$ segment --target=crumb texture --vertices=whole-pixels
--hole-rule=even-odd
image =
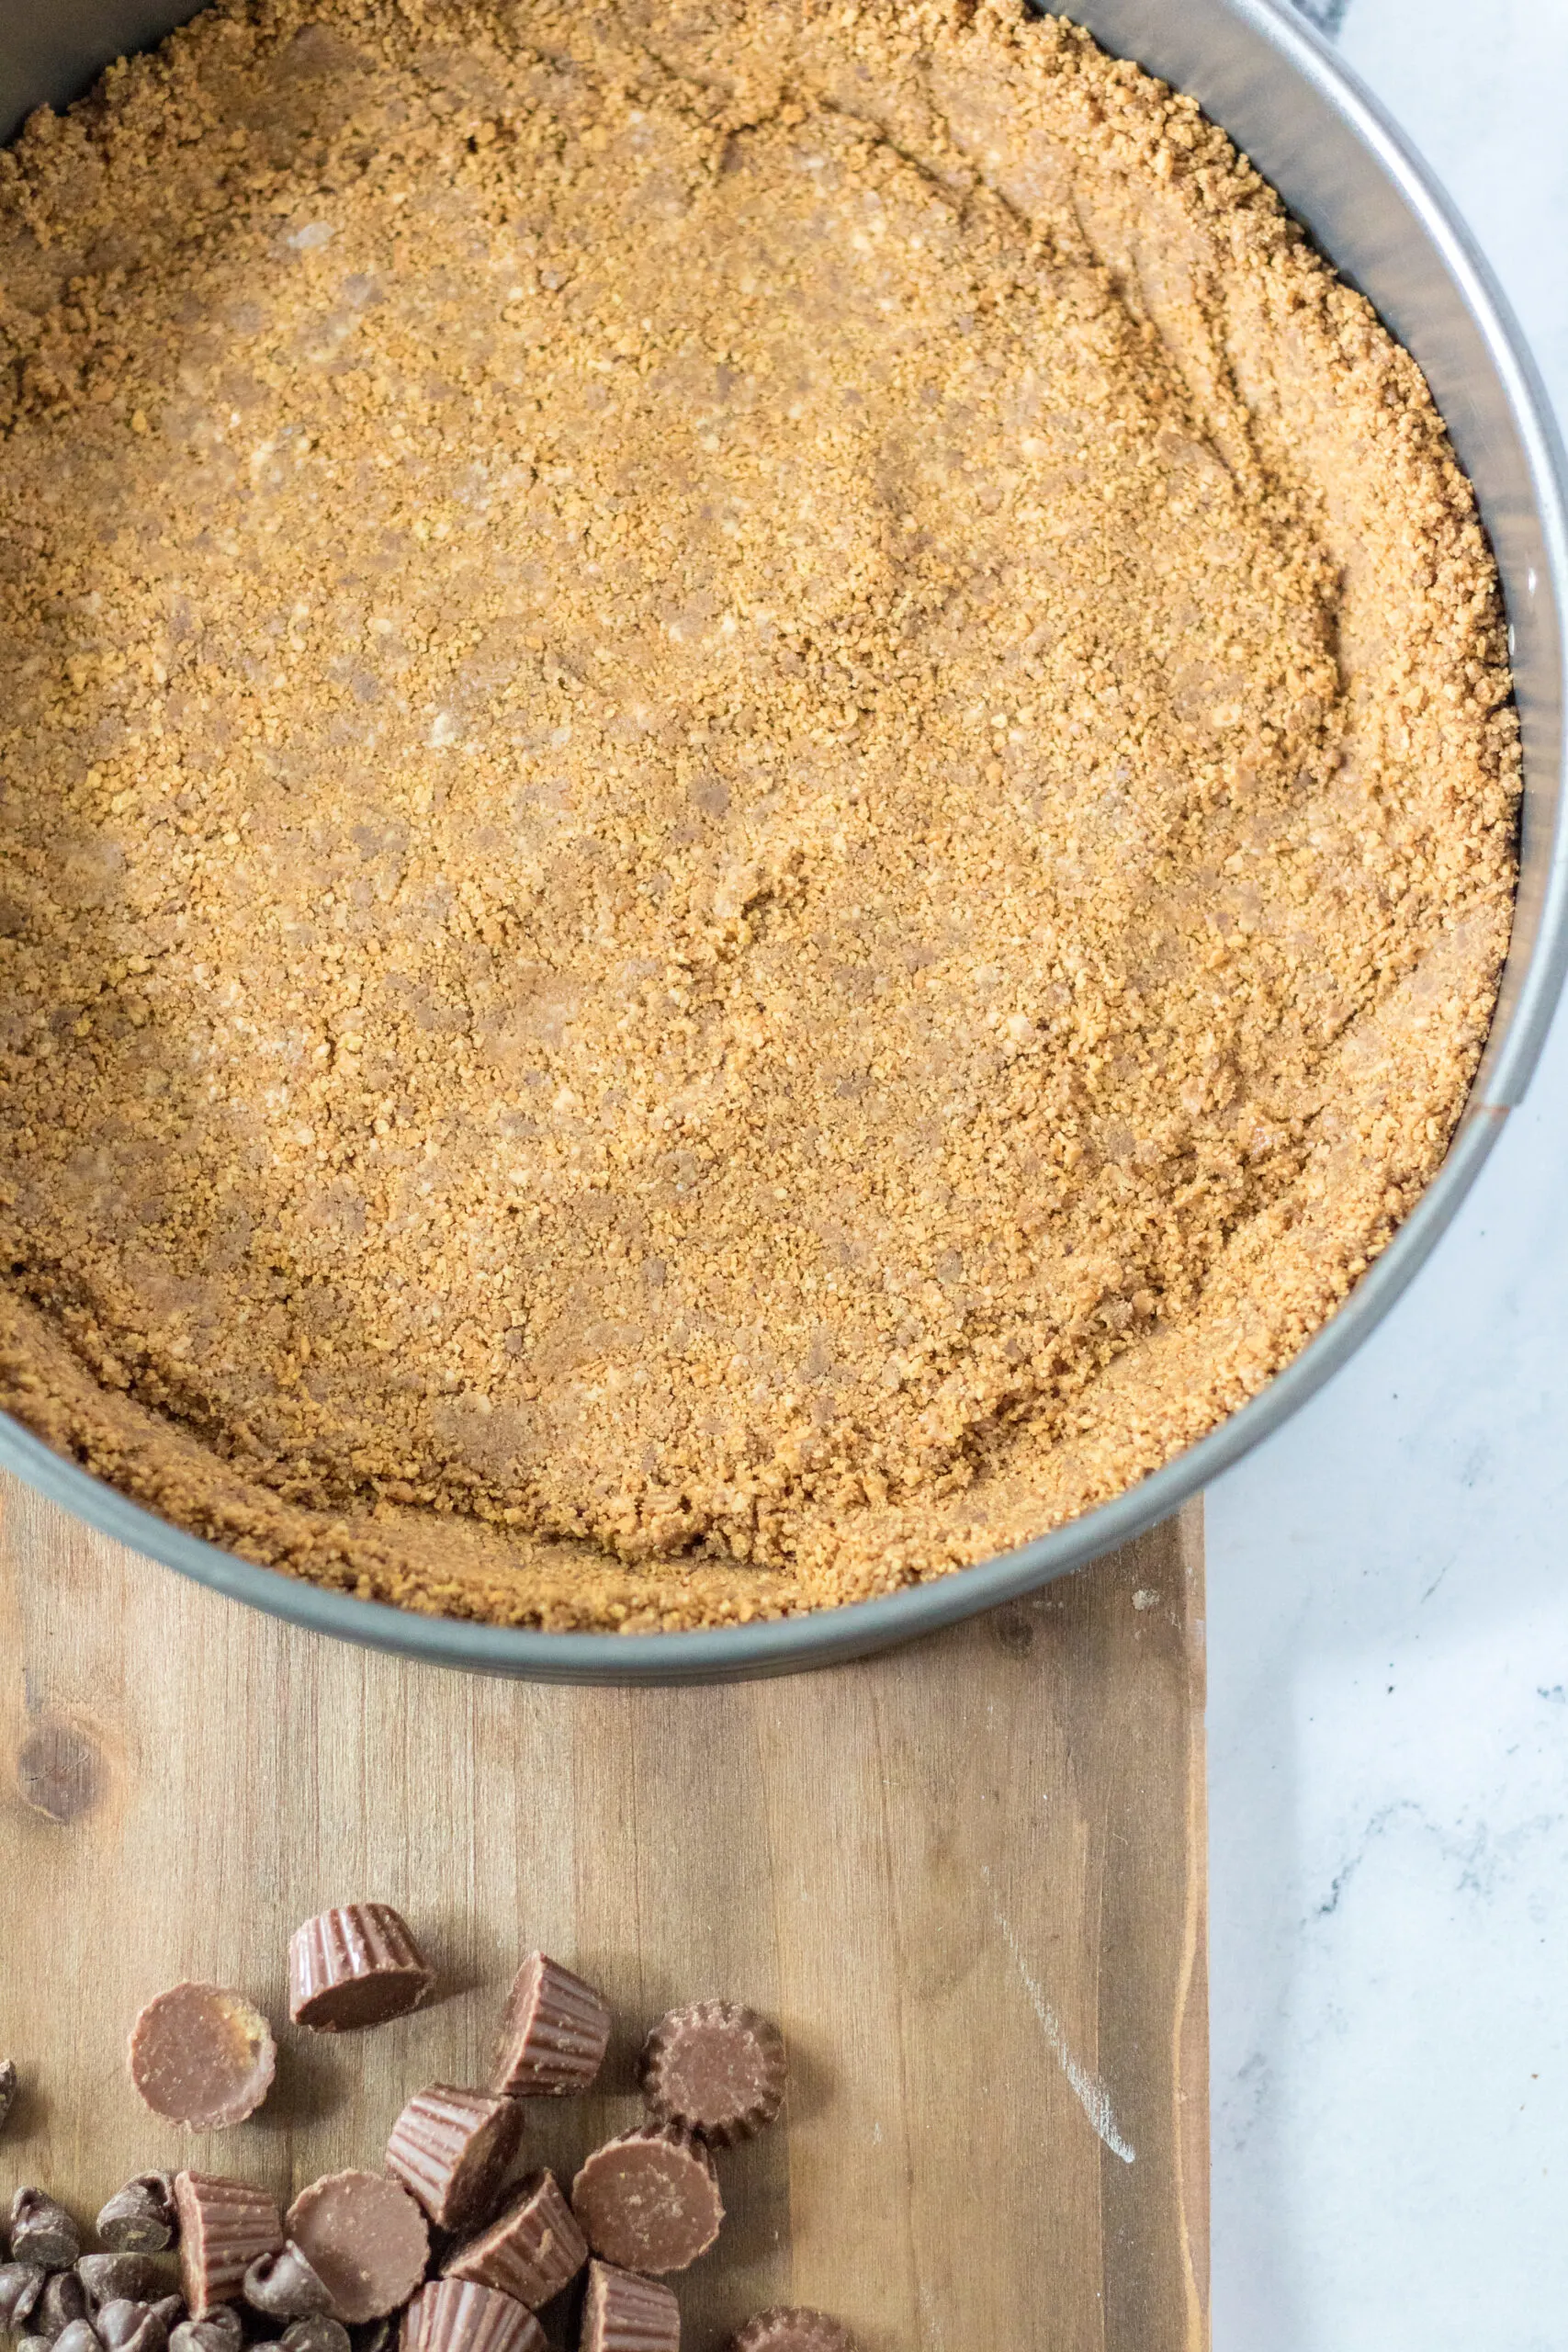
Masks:
[[[438,6],[436,0],[234,0],[24,132],[0,176],[0,1404],[128,1493],[249,1557],[405,1607],[544,1626],[682,1627],[842,1602],[976,1561],[1111,1497],[1207,1431],[1293,1355],[1366,1269],[1443,1158],[1486,1031],[1510,918],[1518,761],[1497,582],[1473,503],[1419,373],[1198,109],[1058,22],[1005,5]]]

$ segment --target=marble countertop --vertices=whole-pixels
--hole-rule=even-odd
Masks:
[[[1461,1216],[1389,1321],[1326,1390],[1209,1494],[1214,2347],[1230,2352],[1563,2352],[1568,2332],[1568,1023],[1560,1017],[1542,1066]],[[1443,179],[1478,237],[1529,334],[1561,417],[1568,413],[1568,0],[1303,0]]]

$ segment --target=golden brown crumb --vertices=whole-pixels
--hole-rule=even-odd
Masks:
[[[134,1496],[252,1558],[411,1607],[547,1625],[687,1625],[842,1601],[977,1560],[1111,1496],[1206,1431],[1298,1350],[1364,1270],[1442,1159],[1485,1032],[1510,916],[1517,752],[1496,580],[1472,503],[1419,374],[1193,104],[1016,6],[438,6],[430,0],[242,0],[218,8],[0,157],[0,1222],[12,1283],[0,1311],[0,1403]]]

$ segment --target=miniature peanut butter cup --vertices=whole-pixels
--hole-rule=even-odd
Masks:
[[[581,2352],[680,2352],[680,2312],[672,2291],[652,2280],[595,2260],[590,2267],[580,2343]]]
[[[294,2021],[318,2031],[349,2030],[383,2023],[421,2005],[433,1988],[434,1978],[400,1915],[389,1905],[372,1903],[334,1907],[307,1921],[294,1932],[289,1947],[290,2013]]]
[[[247,2268],[260,2256],[276,2249],[283,2244],[284,2231],[276,2204],[265,2192],[240,2180],[181,2171],[174,2181],[179,2232],[182,2288],[193,2320],[202,2319],[216,2307],[239,2298]]]
[[[611,2018],[607,2004],[589,1984],[537,1951],[527,1957],[513,1983],[490,2088],[515,2096],[567,2096],[588,2091],[598,2074],[609,2039]]]
[[[455,2250],[443,2265],[445,2276],[491,2286],[535,2310],[549,2301],[574,2278],[588,2257],[588,2245],[556,2177],[546,2170],[528,2176],[485,2231]]]
[[[676,2125],[649,2124],[614,2139],[590,2155],[573,2181],[572,2209],[592,2251],[618,2267],[660,2274],[685,2267],[709,2248],[718,2234],[724,2211],[713,2161],[705,2146]]]
[[[423,2281],[428,2253],[428,2232],[424,2215],[399,2182],[367,2171],[347,2170],[319,2179],[301,2192],[288,2213],[288,2234],[323,2282],[332,2300],[332,2315],[351,2324],[378,2318],[407,2301]]]
[[[804,2307],[774,2307],[754,2317],[732,2340],[728,2352],[860,2352],[855,2339],[841,2324],[822,2312]]]
[[[656,2120],[675,2122],[714,2144],[726,2145],[751,2137],[774,2121],[782,2104],[786,2075],[785,2045],[777,2027],[754,2010],[727,2002],[705,2002],[671,2012],[655,2027],[645,2046],[641,2072],[646,2106]]]
[[[531,2312],[513,2297],[476,2282],[444,2278],[427,2286],[416,2299],[419,2316],[405,2352],[546,2352],[547,2338]]]
[[[236,1992],[217,1985],[186,1982],[157,1996],[141,2011],[132,2027],[129,2052],[130,2076],[144,2103],[166,2120],[199,2130],[224,2129],[244,2120],[262,2104],[274,2080],[276,2051],[266,2019]]]
[[[521,2106],[509,2098],[436,2084],[410,2099],[393,2127],[386,2153],[386,2170],[407,2188],[438,2227],[452,2231],[468,2230],[488,2218],[519,2143],[523,2120]]]

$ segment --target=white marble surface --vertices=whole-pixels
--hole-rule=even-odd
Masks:
[[[1545,1062],[1461,1216],[1389,1324],[1317,1400],[1210,1494],[1214,2346],[1223,2352],[1557,2352],[1568,2346],[1568,1023],[1560,1019]],[[1568,415],[1568,0],[1348,0],[1337,44],[1433,164],[1470,220],[1529,334],[1561,414]]]

